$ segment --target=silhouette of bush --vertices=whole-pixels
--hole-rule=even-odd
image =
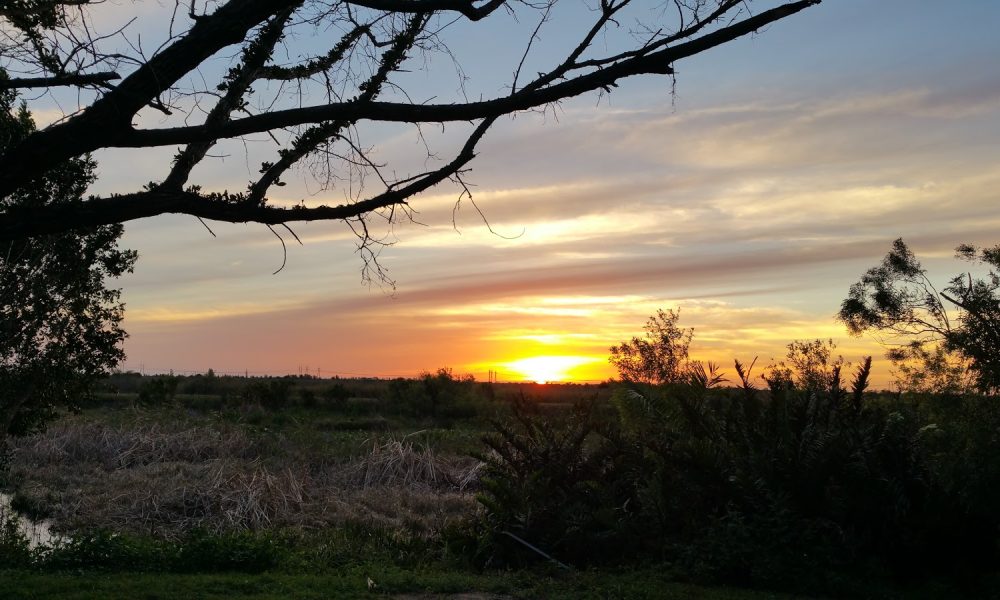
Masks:
[[[289,553],[287,546],[268,533],[234,532],[217,534],[195,531],[176,541],[140,536],[125,535],[99,530],[79,533],[43,552],[29,553],[22,567],[31,565],[47,571],[128,571],[171,572],[209,572],[232,571],[257,573],[276,567]],[[2,556],[4,539],[0,533],[0,556]],[[18,549],[19,557],[25,553]]]
[[[982,399],[965,398],[944,408],[894,397],[864,395],[871,364],[866,358],[849,385],[842,384],[839,364],[831,366],[825,388],[800,389],[772,378],[766,391],[755,389],[745,366],[736,363],[742,387],[714,389],[695,379],[681,385],[620,387],[612,398],[616,411],[597,419],[593,408],[578,407],[571,415],[542,414],[523,403],[515,405],[510,419],[496,422],[484,441],[488,447],[480,500],[485,509],[483,532],[489,558],[496,562],[525,562],[548,554],[558,560],[582,565],[627,560],[667,560],[697,579],[826,593],[852,585],[849,573],[873,575],[975,573],[994,569],[1000,554],[1000,466],[994,455],[1000,429],[1000,408]]]
[[[251,573],[258,573],[276,567],[288,552],[284,545],[269,534],[246,532],[238,532],[223,534],[210,534],[203,532],[194,532],[182,541],[178,549],[172,569],[182,572],[206,572],[235,571]]]
[[[491,562],[514,563],[540,556],[539,550],[568,561],[582,563],[622,556],[633,540],[629,526],[635,498],[634,480],[630,475],[634,462],[633,449],[617,443],[624,440],[605,429],[602,433],[591,402],[577,404],[569,414],[541,414],[531,402],[523,398],[513,404],[510,419],[493,421],[492,431],[482,439],[489,451],[476,456],[486,464],[481,481],[482,491],[477,498],[486,510],[485,533],[492,545]]]
[[[299,388],[298,393],[299,401],[303,407],[314,408],[317,404],[317,395],[314,389],[308,388]]]
[[[170,553],[167,544],[151,539],[134,537],[100,530],[75,535],[68,540],[57,544],[38,558],[38,566],[50,571],[121,571],[125,570],[146,571],[161,571],[169,568]]]
[[[461,378],[455,377],[450,369],[442,368],[433,373],[424,372],[416,379],[396,379],[390,382],[388,393],[390,404],[390,410],[402,415],[448,420],[473,418],[486,412],[491,404],[490,400],[479,393],[474,379],[470,376]]]
[[[209,369],[206,374],[196,374],[182,378],[178,389],[180,393],[192,395],[223,395],[228,391],[225,380],[217,376],[213,370]]]
[[[333,407],[341,407],[347,403],[351,396],[351,392],[342,383],[336,383],[322,390],[321,394],[324,401]]]
[[[177,392],[179,380],[175,376],[168,376],[156,377],[142,383],[139,389],[138,396],[139,403],[146,405],[163,404],[173,400]]]
[[[30,547],[28,538],[20,531],[14,518],[10,518],[6,513],[0,512],[0,569],[19,569],[29,567],[34,559],[34,554]]]
[[[287,379],[269,379],[261,381],[255,381],[249,384],[243,391],[243,397],[245,401],[258,403],[263,407],[269,410],[276,410],[284,407],[288,404],[293,383]]]

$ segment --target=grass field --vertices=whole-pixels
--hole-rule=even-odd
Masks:
[[[672,582],[651,572],[606,573],[590,572],[557,577],[529,572],[480,575],[452,572],[412,572],[397,570],[371,572],[363,567],[355,567],[336,574],[306,575],[269,574],[256,575],[234,574],[42,574],[19,572],[0,572],[0,586],[7,600],[22,600],[47,598],[65,600],[104,598],[129,598],[155,600],[224,599],[284,600],[291,598],[306,600],[392,597],[397,598],[460,598],[464,600],[511,598],[536,598],[576,600],[616,598],[652,599],[757,600],[791,598],[792,596],[719,587],[704,587]]]
[[[607,386],[484,385],[437,375],[418,380],[370,381],[183,379],[126,378],[75,414],[62,417],[40,433],[15,440],[0,486],[15,511],[32,520],[48,520],[65,540],[46,550],[31,550],[7,528],[0,530],[0,598],[342,598],[363,597],[562,598],[785,598],[789,595],[690,583],[754,582],[757,588],[800,589],[815,597],[910,598],[990,597],[996,587],[987,564],[970,579],[954,569],[910,579],[859,562],[845,570],[782,572],[790,551],[769,541],[772,534],[798,539],[786,521],[719,520],[706,545],[691,537],[665,551],[636,529],[622,540],[583,530],[587,544],[561,548],[560,557],[575,552],[603,557],[564,571],[500,529],[484,530],[491,510],[476,497],[489,491],[482,459],[491,460],[482,438],[499,418],[511,432],[541,436],[514,453],[538,461],[525,489],[562,490],[534,477],[562,477],[566,465],[579,468],[587,451],[565,454],[572,429],[537,428],[511,412],[514,400],[528,400],[536,423],[561,423],[573,401],[592,400],[596,411],[614,410]],[[974,428],[950,430],[989,449],[992,405],[972,403],[959,411],[934,399],[920,406],[936,424],[915,430],[913,439],[941,445],[947,420]],[[719,465],[711,455],[720,448],[697,442],[676,456],[700,460],[692,478],[664,488],[667,500],[678,498]],[[573,526],[575,509],[550,503],[547,490],[527,508],[544,507]],[[606,488],[606,479],[573,482],[571,503]],[[824,434],[803,454],[791,453],[780,460],[811,460],[833,434]],[[713,561],[720,555],[738,568],[757,571],[721,571]],[[982,465],[995,464],[983,452],[963,450],[956,460],[982,455]],[[984,494],[992,490],[990,472],[981,470]],[[867,400],[894,408],[896,400],[873,396]],[[728,414],[708,402],[701,415]],[[780,449],[765,434],[760,450]],[[696,513],[701,500],[692,503],[680,515]],[[771,459],[750,466],[768,471]],[[608,515],[626,514],[619,502]],[[889,411],[892,427],[903,422]],[[807,485],[813,470],[801,469]]]

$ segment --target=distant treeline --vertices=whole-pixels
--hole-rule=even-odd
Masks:
[[[115,373],[102,381],[94,396],[81,404],[85,406],[125,404],[151,407],[177,403],[188,408],[208,410],[253,406],[272,411],[295,407],[333,411],[354,416],[401,416],[445,423],[458,419],[476,419],[494,417],[498,407],[508,405],[516,399],[529,397],[542,405],[567,407],[582,399],[610,398],[610,384],[575,384],[495,383],[477,382],[472,376],[457,376],[449,369],[442,368],[433,373],[425,372],[414,378],[377,379],[373,378],[321,378],[311,375],[291,375],[275,377],[217,375],[211,370],[204,374],[186,375],[144,375],[134,372]]]

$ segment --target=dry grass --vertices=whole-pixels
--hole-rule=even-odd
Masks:
[[[287,457],[261,456],[261,447],[240,429],[142,424],[115,428],[97,424],[68,421],[49,428],[48,432],[16,441],[11,472],[20,483],[19,490],[47,508],[57,529],[64,531],[98,528],[174,537],[196,528],[212,531],[255,530],[276,527],[316,528],[354,522],[430,533],[476,509],[471,491],[477,483],[480,464],[472,459],[440,456],[427,447],[418,447],[406,439],[370,440],[371,450],[366,456],[339,463],[303,458],[301,453],[290,451]]]
[[[52,426],[45,433],[19,440],[15,448],[19,461],[33,467],[58,462],[98,464],[106,470],[129,468],[139,465],[168,462],[200,462],[223,458],[245,458],[255,456],[257,452],[255,446],[241,430],[233,428],[222,430],[206,427],[173,428],[158,424],[148,424],[131,427],[112,427],[95,423],[84,423],[69,421]]]
[[[409,488],[423,487],[435,489],[450,489],[463,492],[478,482],[479,471],[482,464],[472,459],[446,459],[436,454],[428,447],[418,447],[405,437],[400,439],[390,438],[383,441],[376,439],[371,442],[372,448],[370,453],[354,463],[352,473],[354,481],[363,488],[398,486]]]

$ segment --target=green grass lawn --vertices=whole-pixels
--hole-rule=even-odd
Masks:
[[[791,596],[717,587],[703,587],[666,581],[659,573],[651,571],[617,572],[588,572],[546,575],[526,571],[483,575],[438,571],[421,572],[394,570],[367,573],[361,566],[335,573],[318,575],[290,574],[146,574],[124,573],[44,574],[30,572],[0,571],[0,589],[5,600],[20,600],[50,598],[63,600],[120,598],[156,600],[173,600],[239,598],[261,600],[399,597],[414,597],[474,593],[490,597],[573,599],[623,598],[731,600],[762,600],[768,598],[793,598]],[[367,584],[370,577],[376,585],[371,590]]]

